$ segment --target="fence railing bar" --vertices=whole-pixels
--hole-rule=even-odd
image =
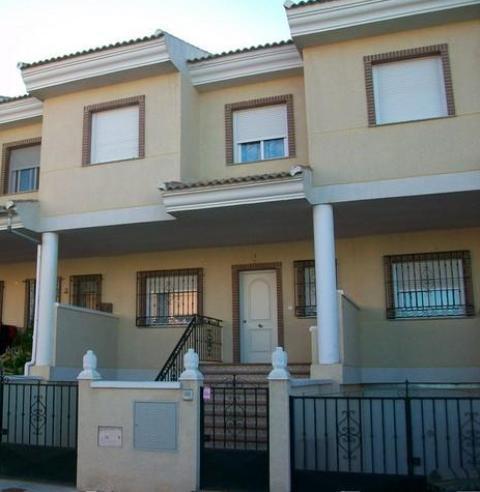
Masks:
[[[432,401],[433,424],[434,430],[433,429],[434,434],[434,442],[435,454],[434,452],[435,460],[435,468],[438,468],[439,461],[438,446],[437,425],[436,401]]]

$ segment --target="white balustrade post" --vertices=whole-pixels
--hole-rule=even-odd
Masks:
[[[313,205],[314,237],[316,288],[317,332],[317,344],[318,364],[339,364],[339,328],[336,283],[336,271],[334,225],[333,208],[330,204]]]
[[[78,380],[96,380],[101,379],[101,375],[97,370],[97,357],[95,353],[91,350],[87,350],[87,351],[83,357],[83,369],[77,377]]]
[[[41,261],[40,276],[37,280],[37,289],[39,290],[38,303],[38,315],[36,339],[36,365],[41,366],[49,366],[53,364],[53,354],[55,311],[55,304],[57,293],[58,251],[58,233],[47,232],[42,234]]]

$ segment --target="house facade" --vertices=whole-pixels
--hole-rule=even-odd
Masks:
[[[311,377],[351,384],[410,381],[465,382],[480,380],[480,169],[478,137],[480,128],[479,5],[475,0],[445,0],[362,2],[337,0],[304,2],[285,6],[292,40],[213,55],[167,33],[19,66],[29,94],[0,102],[0,142],[2,149],[0,212],[0,311],[2,324],[34,329],[34,351],[26,373],[60,380],[76,377],[86,348],[96,349],[104,374],[123,379],[153,379],[169,357],[194,314],[221,320],[221,346],[216,363],[266,364],[276,346],[284,347],[292,364],[309,364]]]

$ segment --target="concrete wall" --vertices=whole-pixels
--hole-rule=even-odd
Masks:
[[[150,389],[140,383],[135,387],[110,387],[107,381],[106,386],[98,387],[98,383],[87,381],[79,381],[79,401],[78,426],[81,431],[78,436],[77,487],[81,490],[101,490],[105,492],[160,491],[190,492],[197,489],[198,485],[200,410],[199,404],[200,388],[195,382],[182,382],[183,388],[193,390],[193,401],[182,400],[182,390],[178,384],[178,389],[161,388],[161,386],[174,386],[178,383],[151,383]],[[177,449],[173,451],[148,451],[134,448],[134,402],[177,402]],[[122,447],[100,447],[98,440],[98,426],[120,427],[122,431]]]
[[[386,374],[383,369],[413,368],[459,370],[480,367],[480,356],[477,348],[480,343],[480,228],[432,231],[360,237],[336,240],[336,248],[338,263],[339,287],[360,309],[358,316],[358,362],[361,367],[375,369],[379,375]],[[183,331],[178,328],[136,328],[135,323],[136,271],[202,267],[204,271],[204,313],[224,320],[223,339],[224,361],[232,361],[232,282],[231,265],[278,261],[282,263],[285,328],[285,345],[291,362],[310,362],[311,350],[309,327],[314,323],[314,319],[299,319],[294,316],[294,261],[314,258],[311,241],[270,244],[235,247],[170,251],[110,257],[61,260],[58,273],[63,279],[62,302],[68,302],[69,275],[99,273],[103,275],[103,301],[113,303],[114,314],[119,317],[117,350],[119,367],[133,373],[137,370],[147,370],[137,374],[151,376],[158,371]],[[423,252],[462,250],[471,250],[476,316],[460,319],[386,320],[383,255]],[[5,280],[5,323],[23,324],[24,288],[22,280],[34,275],[34,264],[1,264],[0,269],[0,280]],[[348,348],[353,341],[349,336]]]
[[[75,377],[78,373],[78,369],[82,367],[82,357],[88,349],[94,350],[101,364],[99,368],[100,372],[103,368],[111,369],[117,367],[117,351],[118,317],[111,314],[62,304],[56,304],[56,317],[55,338],[54,365],[58,368],[71,368],[75,373]]]
[[[472,21],[360,39],[308,48],[304,50],[304,68],[310,164],[315,169],[314,178],[316,184],[326,184],[356,182],[476,170],[480,169],[478,146],[474,144],[480,131],[480,80],[478,42],[480,34],[480,21]],[[408,123],[385,125],[373,128],[368,128],[363,56],[437,44],[447,43],[449,48],[456,113],[456,117]]]

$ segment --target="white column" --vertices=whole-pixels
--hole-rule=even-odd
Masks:
[[[53,364],[54,320],[54,303],[56,302],[57,286],[58,254],[58,233],[42,233],[41,264],[40,275],[37,279],[37,289],[39,290],[38,305],[38,316],[36,340],[36,365],[41,366],[48,366]]]
[[[339,338],[338,315],[336,284],[336,269],[335,250],[334,227],[333,208],[330,204],[313,205],[314,236],[316,291],[318,364],[334,364],[339,363]]]

